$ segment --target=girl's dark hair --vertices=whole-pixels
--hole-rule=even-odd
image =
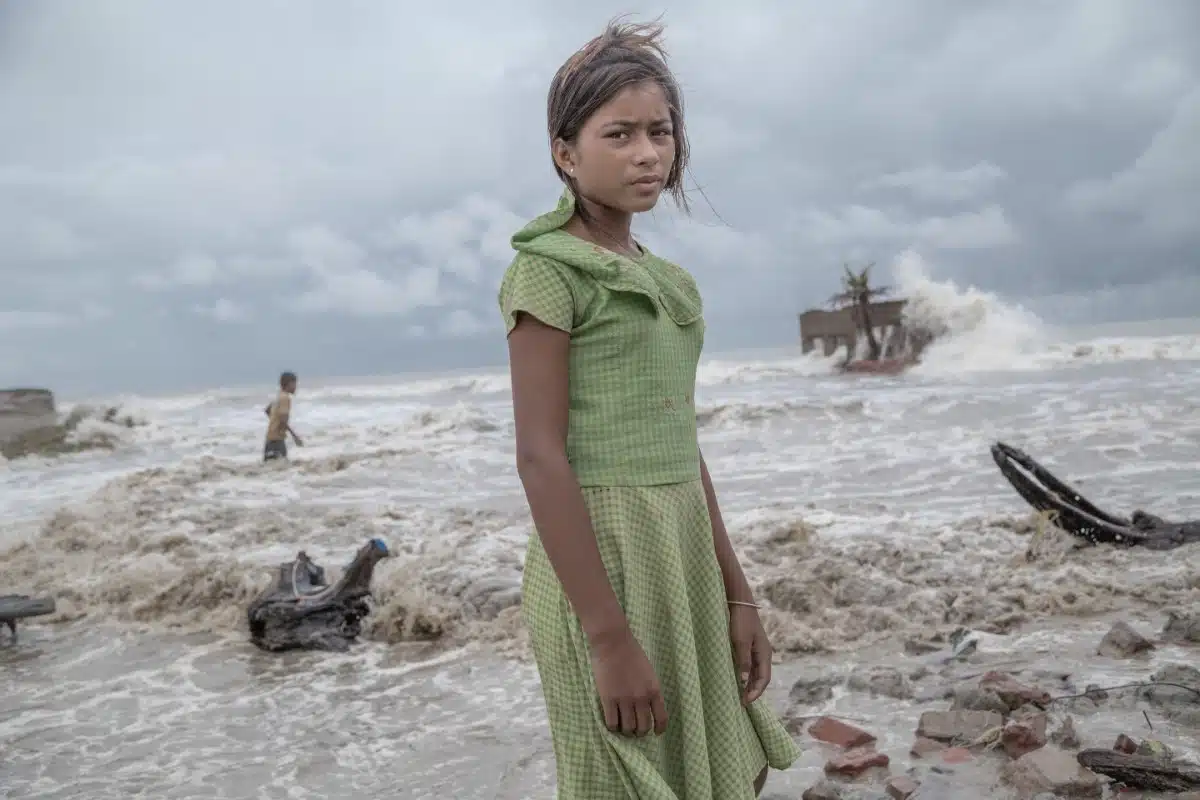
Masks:
[[[628,86],[648,81],[656,83],[664,92],[669,106],[675,145],[675,159],[663,185],[679,207],[686,211],[688,206],[683,186],[683,177],[688,165],[689,149],[684,122],[682,93],[667,64],[667,55],[662,43],[664,28],[658,21],[650,23],[630,23],[619,17],[608,23],[604,32],[583,46],[560,67],[552,80],[547,99],[547,122],[551,146],[558,138],[572,144],[586,122],[595,112]],[[576,197],[578,211],[584,213],[575,180],[554,162],[555,171]]]

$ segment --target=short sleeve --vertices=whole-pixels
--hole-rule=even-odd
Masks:
[[[499,305],[505,321],[506,333],[510,333],[516,325],[520,313],[529,314],[548,326],[570,333],[574,325],[576,307],[575,296],[571,282],[564,273],[565,268],[546,258],[521,254],[511,263],[502,281],[499,296]]]

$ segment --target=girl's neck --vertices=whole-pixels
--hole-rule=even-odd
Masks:
[[[634,240],[631,233],[632,214],[608,207],[581,197],[577,200],[587,213],[586,220],[577,214],[568,224],[567,228],[569,232],[607,249],[634,256],[640,255],[640,248]]]

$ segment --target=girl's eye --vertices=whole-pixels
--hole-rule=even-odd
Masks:
[[[616,131],[609,134],[609,137],[617,139],[628,138],[629,134],[625,131]]]
[[[672,130],[661,129],[663,130],[657,130],[652,134],[657,137],[668,137],[672,135]]]

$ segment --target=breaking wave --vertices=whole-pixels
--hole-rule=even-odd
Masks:
[[[516,656],[527,652],[519,613],[521,565],[530,526],[526,512],[451,506],[370,508],[302,502],[258,507],[220,503],[222,487],[232,481],[266,487],[280,474],[276,465],[240,464],[207,458],[183,465],[142,471],[111,481],[87,500],[61,509],[47,518],[35,536],[0,553],[5,582],[58,597],[57,620],[112,619],[153,627],[240,634],[249,601],[272,581],[272,567],[303,548],[335,575],[368,537],[382,536],[395,554],[377,568],[374,590],[377,606],[366,627],[366,638],[387,642],[424,641],[451,646],[484,639]],[[1182,552],[1176,557],[1110,548],[1073,549],[1068,536],[1037,531],[1035,518],[1003,516],[961,518],[956,525],[911,530],[904,536],[839,536],[828,513],[814,525],[799,507],[777,505],[728,515],[750,579],[769,605],[766,617],[776,648],[784,652],[817,652],[903,633],[960,625],[1000,633],[1040,616],[1090,616],[1140,602],[1160,607],[1187,603],[1200,588],[1200,552]],[[353,462],[344,457],[295,464],[304,481],[320,481],[351,469]]]
[[[914,252],[904,252],[893,265],[893,276],[899,295],[909,298],[905,308],[906,324],[935,333],[936,337],[913,372],[927,376],[951,376],[973,372],[1046,370],[1063,367],[1126,361],[1166,360],[1200,360],[1200,335],[1073,338],[1063,329],[1049,324],[1032,312],[993,293],[970,286],[961,289],[953,280],[933,280],[924,261]]]
[[[98,450],[111,450],[132,440],[134,429],[147,426],[149,422],[144,414],[116,406],[101,407],[81,404],[70,408],[57,424],[33,429],[0,443],[0,462],[22,458],[45,458]]]

